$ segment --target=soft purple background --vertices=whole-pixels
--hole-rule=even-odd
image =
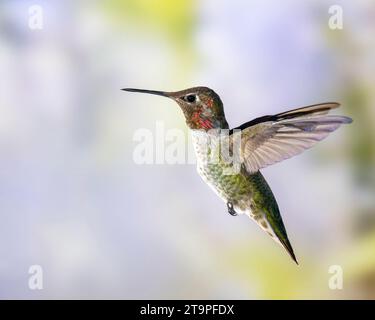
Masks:
[[[1,1],[0,9],[0,298],[203,298],[207,299],[290,298],[375,298],[375,199],[374,148],[375,8],[371,1],[334,1],[344,9],[344,30],[329,30],[328,25],[330,2],[322,1],[197,1]],[[177,90],[196,85],[206,85],[216,90],[223,99],[229,123],[234,126],[258,116],[279,112],[295,107],[327,101],[340,101],[344,106],[336,112],[353,117],[354,121],[305,154],[263,170],[276,196],[292,243],[301,264],[297,268],[282,250],[247,217],[229,217],[224,203],[206,186],[196,173],[194,165],[136,165],[133,160],[133,133],[140,128],[155,130],[155,121],[163,121],[166,129],[185,128],[183,115],[173,102],[157,97],[127,94],[119,90],[123,87],[137,87],[164,90]],[[44,272],[44,290],[28,289],[29,265],[40,264]],[[339,264],[344,269],[344,290],[330,291],[328,267]],[[28,28],[29,7],[36,4],[44,9],[44,26],[41,31]]]

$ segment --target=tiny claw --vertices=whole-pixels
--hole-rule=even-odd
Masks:
[[[236,211],[234,210],[232,202],[227,202],[227,206],[229,214],[233,216],[237,216],[238,215]]]

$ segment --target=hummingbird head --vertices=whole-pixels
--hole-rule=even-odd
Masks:
[[[128,88],[121,89],[125,91],[145,93],[163,96],[170,98],[177,102],[184,114],[188,126],[192,129],[199,129],[208,130],[216,128],[228,128],[228,127],[223,108],[223,104],[220,98],[212,89],[205,87],[194,87],[189,89],[173,92],[169,92],[149,90]]]

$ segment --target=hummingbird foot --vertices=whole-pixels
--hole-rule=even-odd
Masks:
[[[232,202],[227,202],[227,207],[229,214],[233,216],[237,216],[238,215],[236,211],[234,210]]]

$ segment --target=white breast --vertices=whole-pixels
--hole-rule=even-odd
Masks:
[[[219,134],[220,130],[213,129],[208,131],[200,130],[190,130],[191,135],[194,148],[197,158],[197,162],[198,166],[201,164],[207,164],[210,158],[219,145],[220,141],[219,138]]]

